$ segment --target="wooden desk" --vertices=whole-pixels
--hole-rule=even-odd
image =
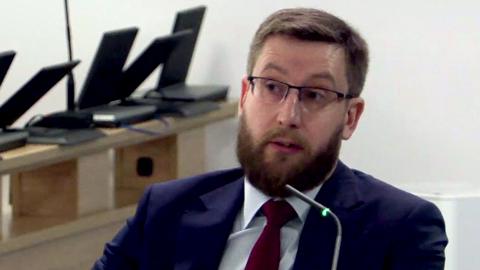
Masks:
[[[208,124],[225,119],[235,117],[237,110],[237,102],[232,101],[221,104],[221,109],[200,116],[188,118],[163,118],[163,120],[151,120],[135,125],[135,127],[145,129],[157,133],[155,136],[151,136],[137,132],[133,132],[125,129],[101,129],[110,136],[96,140],[73,146],[60,147],[55,145],[29,145],[6,152],[0,153],[0,175],[10,173],[32,169],[56,163],[109,149],[142,143],[171,135],[174,135],[189,131],[197,128],[201,128]]]
[[[94,141],[72,146],[31,145],[1,153],[0,174],[10,178],[10,189],[4,182],[0,187],[0,196],[11,193],[12,215],[8,215],[9,202],[4,198],[0,198],[2,213],[0,219],[2,226],[1,242],[12,241],[19,236],[68,222],[74,221],[93,214],[120,208],[136,203],[145,186],[152,183],[191,175],[203,172],[205,168],[204,127],[208,124],[235,117],[237,109],[237,102],[224,102],[219,110],[191,118],[167,118],[160,120],[152,120],[135,125],[134,128],[149,131],[145,133],[124,129],[103,129],[107,136]],[[138,176],[137,171],[137,160],[141,157],[150,158],[154,166],[152,174],[148,176]]]

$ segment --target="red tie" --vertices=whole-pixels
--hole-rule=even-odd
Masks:
[[[297,215],[288,202],[284,201],[275,201],[271,200],[262,205],[262,211],[267,219],[267,223],[252,250],[248,259],[245,270],[278,270],[280,259],[280,231],[282,226]]]

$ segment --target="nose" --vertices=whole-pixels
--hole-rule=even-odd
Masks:
[[[289,92],[286,95],[280,105],[277,117],[277,121],[280,125],[291,128],[299,128],[301,121],[301,106],[299,98],[299,90],[295,88],[290,88]],[[296,93],[292,93],[294,89]]]

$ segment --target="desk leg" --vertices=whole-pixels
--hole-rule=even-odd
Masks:
[[[8,225],[11,218],[11,207],[9,199],[10,199],[9,192],[10,188],[9,190],[10,179],[8,175],[0,175],[0,240],[4,239],[9,237],[8,229]]]
[[[78,192],[77,196],[78,200],[77,212],[79,216],[94,213],[100,211],[113,209],[114,203],[114,183],[113,150],[106,151],[84,157],[79,158],[77,162]]]
[[[193,129],[179,134],[177,137],[177,167],[176,178],[182,178],[191,176],[205,172],[206,165],[205,146],[205,130],[202,126],[202,128]]]

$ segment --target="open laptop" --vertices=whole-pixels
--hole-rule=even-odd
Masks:
[[[175,50],[177,48],[182,45],[184,41],[190,39],[194,33],[191,29],[178,31],[169,35],[159,37],[152,41],[150,45],[143,51],[127,69],[125,69],[121,77],[117,99],[124,99],[130,96],[159,65],[164,64]]]
[[[1,125],[0,136],[0,152],[5,151],[22,146],[26,143],[26,141],[28,134],[26,131],[12,130],[5,127]],[[0,53],[0,87],[15,56],[15,51],[8,51]]]
[[[74,61],[51,66],[43,68],[36,74],[2,105],[0,107],[0,126],[3,130],[0,134],[0,151],[4,151],[16,147],[24,145],[27,138],[28,132],[24,130],[7,129],[11,125],[27,111],[43,96],[80,62],[78,61]]]
[[[190,29],[193,31],[193,35],[188,39],[183,42],[179,46],[169,57],[163,67],[158,84],[156,89],[147,93],[145,97],[154,98],[162,98],[166,100],[189,101],[214,100],[221,100],[226,98],[228,91],[228,86],[222,85],[190,85],[186,84],[186,79],[203,19],[206,9],[205,5],[195,8],[184,10],[177,13],[174,25],[172,32],[175,32]]]
[[[1,86],[4,79],[14,58],[16,53],[13,51],[6,51],[8,52],[4,52],[0,53],[0,86]]]
[[[156,67],[166,61],[173,50],[186,39],[190,38],[192,34],[192,30],[183,30],[164,37],[158,38],[151,44],[123,74],[121,85],[121,91],[124,98],[129,97]],[[219,105],[215,103],[202,105],[190,103],[186,104],[180,101],[166,101],[162,99],[136,98],[126,98],[120,103],[127,106],[134,104],[151,105],[155,106],[155,114],[159,115],[174,115],[191,116],[218,109]]]
[[[78,133],[80,129],[88,129],[94,126],[94,113],[87,110],[89,109],[109,103],[112,99],[112,95],[116,95],[118,84],[118,80],[121,76],[123,67],[128,57],[131,48],[138,32],[138,28],[132,27],[106,32],[103,35],[92,62],[77,103],[77,107],[81,110],[57,112],[47,115],[35,123],[35,126],[43,128],[57,128],[71,130],[70,132],[65,132],[64,137],[71,137],[71,133]],[[57,137],[59,144],[68,144],[69,139]],[[40,129],[44,132],[50,134],[49,137],[59,133],[45,129]]]
[[[167,36],[156,38],[133,62],[129,67],[118,76],[117,81],[112,82],[111,86],[106,88],[110,91],[104,93],[106,103],[103,105],[83,109],[83,111],[88,111],[93,113],[93,119],[95,124],[102,126],[119,126],[123,124],[129,124],[149,119],[153,117],[157,110],[156,106],[140,103],[142,102],[131,102],[126,100],[156,68],[166,60],[171,52],[181,40],[191,35],[191,31],[187,30],[175,33]]]
[[[107,104],[112,101],[117,94],[118,78],[120,78],[121,74],[138,31],[138,28],[129,28],[112,31],[104,33],[98,48],[77,102],[78,109],[84,109]]]

